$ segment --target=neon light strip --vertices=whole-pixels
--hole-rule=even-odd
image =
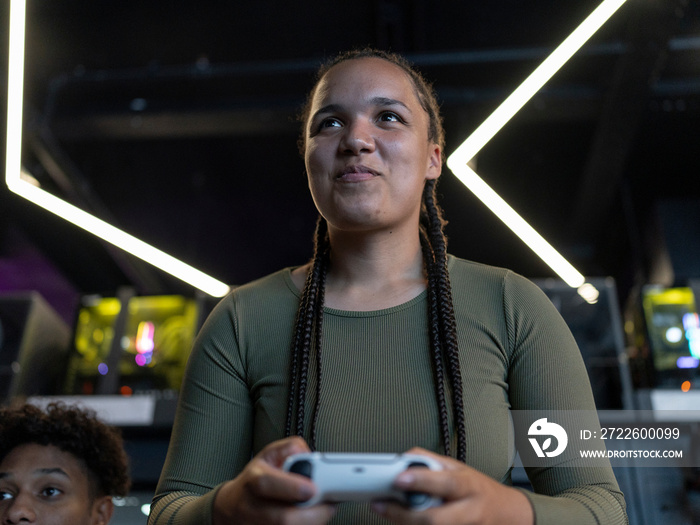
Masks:
[[[577,288],[584,284],[584,277],[561,255],[501,197],[468,166],[464,166],[457,171],[453,170],[456,177],[466,186],[528,246],[550,266],[569,286]]]
[[[605,0],[584,21],[544,62],[463,142],[447,160],[447,165],[459,180],[464,184],[570,286],[577,288],[589,302],[594,302],[597,297],[588,284],[584,289],[585,278],[548,243],[474,172],[467,164],[493,137],[571,57],[627,0]]]
[[[19,195],[89,232],[171,274],[213,296],[220,297],[228,292],[229,286],[184,263],[102,220],[95,217],[88,213],[33,185],[25,180],[12,181],[10,189]]]
[[[447,160],[448,167],[479,198],[570,286],[579,287],[584,284],[585,279],[474,172],[466,165],[483,147],[600,27],[627,0],[605,0],[497,109]],[[8,122],[6,168],[6,183],[11,190],[111,243],[214,296],[222,296],[229,291],[228,285],[214,279],[141,241],[74,207],[21,179],[22,100],[24,59],[25,1],[11,0],[10,49],[8,83]],[[102,235],[114,235],[110,239]]]
[[[62,218],[197,288],[214,297],[222,297],[231,289],[228,285],[202,272],[74,206],[37,187],[30,182],[31,176],[25,172],[23,177],[21,164],[23,88],[24,82],[24,54],[26,3],[24,0],[11,0],[8,81],[8,107],[6,169],[5,178],[8,188],[15,193]]]
[[[452,165],[467,164],[493,137],[542,87],[627,0],[605,0],[582,22],[580,26],[555,49],[530,75],[452,154],[448,160],[448,165],[452,170]]]
[[[12,189],[12,184],[15,180],[19,180],[21,168],[22,116],[23,99],[24,67],[25,14],[26,8],[24,1],[11,0],[10,6],[9,50],[8,65],[8,78],[6,150],[6,168],[5,177],[7,185]]]

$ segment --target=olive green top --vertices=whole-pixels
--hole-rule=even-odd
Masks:
[[[239,474],[251,457],[270,442],[284,437],[288,393],[291,338],[300,296],[288,268],[233,290],[214,310],[201,330],[190,357],[167,456],[148,524],[211,524],[211,508],[217,486]],[[458,335],[467,435],[467,464],[508,485],[514,453],[510,410],[592,410],[594,403],[586,370],[573,336],[549,299],[532,282],[510,271],[450,257],[448,262]],[[416,445],[442,453],[437,405],[428,338],[427,296],[425,292],[404,304],[380,311],[359,312],[324,309],[321,401],[317,432],[317,450],[332,452],[402,452]],[[537,524],[627,524],[624,502],[611,468],[568,467],[527,469],[536,494],[525,491],[535,510]],[[382,523],[364,504],[342,504],[331,524]],[[315,371],[312,366],[307,398],[307,415],[314,400]]]

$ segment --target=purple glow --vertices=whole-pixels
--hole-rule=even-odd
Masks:
[[[152,353],[148,353],[144,354],[137,354],[134,359],[137,365],[142,367],[148,365],[152,360]]]
[[[694,357],[688,356],[683,356],[678,358],[677,363],[677,367],[683,369],[697,368],[700,364],[700,359]]]
[[[108,372],[108,366],[104,363],[100,363],[98,366],[98,372],[102,375],[106,375]]]

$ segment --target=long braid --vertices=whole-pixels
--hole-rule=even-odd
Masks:
[[[330,248],[326,242],[324,253],[322,255],[322,263],[320,271],[315,312],[315,317],[314,348],[316,359],[316,373],[317,377],[314,408],[311,428],[311,432],[309,444],[311,449],[315,450],[316,439],[317,435],[317,424],[319,416],[321,395],[322,375],[322,336],[323,314],[325,294],[325,286]]]
[[[285,433],[288,436],[292,434],[303,435],[304,427],[306,388],[308,383],[308,369],[312,343],[315,339],[316,360],[317,366],[320,372],[320,335],[322,331],[322,316],[325,279],[328,264],[329,246],[327,235],[327,224],[323,218],[319,217],[316,230],[315,241],[315,251],[311,270],[308,274],[297,314],[296,326],[293,343],[292,360],[290,371],[290,393],[288,403]],[[315,418],[317,417],[320,388],[320,380],[317,384]]]
[[[421,228],[421,240],[428,281],[428,322],[430,337],[431,356],[433,360],[434,376],[438,406],[439,419],[445,455],[451,455],[451,443],[448,414],[445,395],[444,374],[442,351],[442,346],[440,338],[440,327],[438,317],[438,311],[436,289],[434,274],[434,256],[430,242],[425,232]]]
[[[435,202],[435,180],[431,180],[426,183],[423,202],[425,206],[424,210],[428,236],[434,256],[434,264],[428,267],[433,269],[432,276],[428,277],[429,286],[435,286],[435,295],[437,299],[437,316],[440,327],[440,340],[448,365],[448,375],[452,392],[452,399],[455,428],[457,432],[457,458],[462,461],[466,461],[466,429],[463,402],[463,388],[456,331],[456,327],[449,276],[447,269],[447,259],[446,242],[443,230],[445,222],[441,210]],[[434,354],[439,350],[435,349]]]

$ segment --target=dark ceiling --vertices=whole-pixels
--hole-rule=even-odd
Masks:
[[[227,283],[242,283],[285,266],[303,263],[311,255],[311,236],[316,214],[307,191],[303,164],[295,148],[298,126],[294,119],[319,62],[341,50],[367,45],[403,52],[437,85],[448,136],[448,154],[599,4],[599,0],[394,1],[378,0],[288,2],[124,1],[28,0],[24,164],[47,189]],[[656,279],[681,281],[698,271],[700,232],[700,162],[697,145],[700,138],[700,4],[699,0],[629,0],[604,27],[482,151],[476,159],[477,172],[584,274],[615,277],[624,295],[636,285]],[[141,293],[192,293],[192,289],[157,269],[99,241],[1,188],[0,196],[0,258],[6,271],[5,287],[51,287],[38,274],[54,268],[56,286],[67,286],[77,294],[112,293],[127,284]],[[508,268],[533,278],[553,276],[552,272],[445,169],[440,186],[452,254]],[[44,262],[18,272],[11,260],[29,252]],[[6,56],[8,0],[2,0],[3,52]],[[680,224],[685,234],[666,234]]]

